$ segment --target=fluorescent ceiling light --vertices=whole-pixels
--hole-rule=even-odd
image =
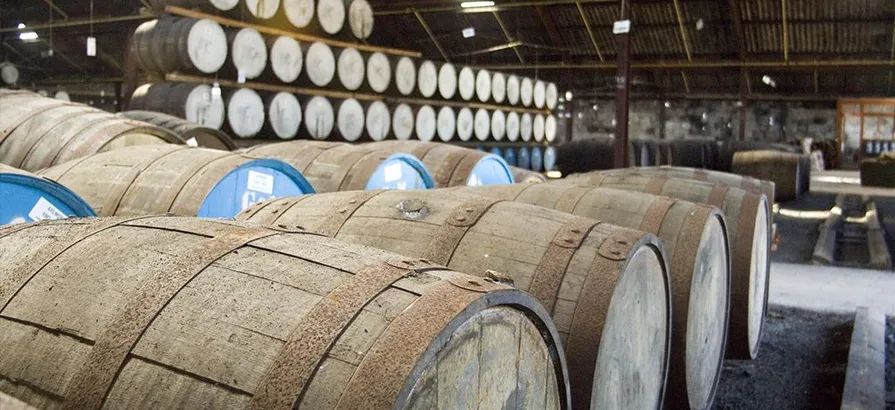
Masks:
[[[461,5],[462,8],[472,8],[487,7],[491,7],[495,5],[495,1],[468,1],[466,2],[462,2]]]
[[[30,41],[38,39],[39,37],[37,33],[32,31],[28,31],[30,32],[24,32],[19,35],[19,39],[26,41]]]
[[[462,34],[464,38],[468,38],[475,37],[476,35],[476,31],[474,27],[470,27],[462,30]]]
[[[26,25],[23,23],[19,23],[17,26],[18,29],[21,29],[26,28]]]
[[[565,95],[567,101],[571,101],[573,99],[573,95],[572,91],[567,91]]]

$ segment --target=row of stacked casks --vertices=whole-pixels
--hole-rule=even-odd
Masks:
[[[711,407],[724,358],[749,359],[757,356],[767,297],[771,184],[717,172],[670,168],[640,168],[574,176],[551,183],[459,188],[489,183],[470,173],[501,164],[495,157],[449,145],[394,141],[362,146],[307,141],[277,144],[240,154],[174,145],[133,146],[84,156],[39,172],[35,180],[66,185],[86,200],[102,218],[0,227],[0,302],[0,346],[9,360],[0,361],[0,391],[39,407],[98,408],[102,406],[189,408],[197,406],[275,408],[493,407],[610,408]],[[391,153],[408,153],[421,158],[443,190],[363,191],[366,174]],[[301,192],[299,168],[326,193]],[[206,211],[208,216],[237,216],[238,222],[190,218]],[[183,217],[155,217],[166,212]],[[59,218],[46,210],[44,219]]]
[[[527,146],[515,147],[493,147],[487,150],[490,153],[503,158],[511,166],[529,170],[536,172],[548,172],[556,169],[556,148],[549,146],[544,147],[540,146],[528,147]],[[479,147],[478,150],[482,151],[486,151],[485,147]]]
[[[221,15],[264,22],[267,25],[277,25],[279,19],[290,25],[283,28],[290,31],[313,32],[318,29],[328,36],[339,36],[347,24],[352,36],[361,40],[369,38],[373,31],[375,22],[372,6],[365,0],[316,0],[316,9],[314,0],[149,0],[150,5],[157,11],[164,11],[166,6],[174,6],[199,9]]]
[[[475,111],[467,107],[457,108],[450,106],[415,105],[400,103],[389,105],[382,101],[360,101],[356,99],[332,99],[321,96],[298,97],[287,92],[261,94],[249,88],[222,89],[200,84],[163,82],[143,85],[134,91],[129,108],[167,113],[212,128],[221,129],[240,138],[262,137],[287,140],[306,135],[313,139],[324,140],[333,137],[346,141],[380,141],[388,139],[432,141],[437,139],[443,141],[520,141],[553,142],[557,135],[557,121],[553,115],[535,114],[480,108]]]
[[[132,43],[133,52],[139,65],[147,72],[158,73],[212,74],[216,73],[231,74],[235,79],[239,74],[247,80],[262,78],[289,84],[295,83],[312,86],[353,91],[363,90],[377,93],[461,101],[474,101],[551,110],[557,108],[559,93],[556,84],[539,80],[483,70],[476,71],[466,66],[459,68],[449,63],[443,63],[439,66],[429,60],[417,61],[408,57],[389,57],[380,52],[361,52],[353,48],[332,48],[323,42],[301,43],[288,36],[268,37],[251,28],[223,28],[212,20],[181,17],[166,17],[146,22],[137,28]]]
[[[671,166],[706,169],[732,173],[775,182],[777,193],[776,198],[781,201],[797,200],[810,190],[810,177],[811,167],[810,156],[802,154],[800,148],[790,145],[744,141],[632,139],[628,146],[628,164],[633,167]],[[597,170],[606,170],[614,168],[613,139],[591,139],[567,142],[557,147],[557,169],[566,175]]]

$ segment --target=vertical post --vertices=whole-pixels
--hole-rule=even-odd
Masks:
[[[749,89],[748,78],[748,74],[747,70],[743,69],[740,74],[740,79],[739,122],[738,139],[741,141],[745,141],[747,120],[748,104],[748,95]]]
[[[616,78],[617,89],[616,94],[616,126],[614,152],[614,162],[615,168],[623,168],[627,166],[628,154],[628,132],[630,87],[629,89],[631,41],[630,30],[626,32],[616,34],[618,41],[618,51],[617,60],[618,72]],[[629,20],[631,16],[631,0],[621,0],[619,21]]]
[[[139,68],[134,55],[135,51],[132,43],[133,39],[132,33],[128,38],[126,45],[125,51],[123,73],[123,84],[119,84],[121,89],[118,92],[118,98],[120,106],[119,111],[130,109],[130,99],[137,86],[139,79]]]
[[[667,111],[665,95],[664,91],[659,93],[659,105],[658,128],[658,139],[663,140],[666,138],[666,133]]]

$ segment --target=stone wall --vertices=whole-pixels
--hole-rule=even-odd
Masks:
[[[739,102],[731,101],[676,100],[666,102],[653,100],[634,100],[631,104],[629,136],[634,137],[675,139],[694,138],[737,139],[739,134]],[[746,124],[746,139],[771,142],[794,141],[808,137],[817,139],[834,139],[836,131],[836,109],[834,104],[813,104],[789,102],[751,102],[748,108]],[[571,139],[612,137],[615,130],[615,100],[579,101],[564,104],[566,111],[573,118],[561,122],[560,135],[564,135],[568,125],[565,121],[571,121]],[[665,108],[664,122],[660,117],[663,104]]]

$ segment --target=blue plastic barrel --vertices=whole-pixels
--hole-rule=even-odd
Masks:
[[[32,222],[49,219],[62,219],[70,217],[95,217],[94,211],[83,199],[67,188],[55,182],[21,171],[6,167],[0,165],[0,225]]]
[[[247,163],[233,170],[218,182],[205,198],[197,216],[208,218],[232,218],[245,209],[257,203],[276,198],[299,196],[316,192],[298,170],[282,161],[270,159],[258,159]]]
[[[514,183],[514,179],[509,166],[505,160],[498,156],[492,154],[484,157],[474,166],[467,181],[467,186],[497,185]]]
[[[528,147],[520,147],[518,151],[518,155],[517,166],[523,169],[529,169],[531,165],[530,155]]]
[[[515,149],[511,148],[508,148],[504,150],[504,154],[503,156],[507,163],[511,166],[516,166],[517,164],[517,160],[516,153]]]
[[[554,147],[547,147],[544,151],[543,158],[544,156],[544,171],[551,171],[555,169],[556,165],[556,151]]]
[[[498,147],[493,147],[490,149],[490,153],[497,156],[502,157],[503,157],[503,151]]]
[[[393,189],[391,190],[424,190],[433,189],[435,185],[433,178],[422,162],[413,155],[399,153],[391,156],[381,163],[373,173],[366,186],[365,190]]]
[[[537,172],[541,172],[543,169],[543,164],[544,166],[542,151],[540,147],[533,147],[531,150],[530,159],[531,165],[530,170]]]

